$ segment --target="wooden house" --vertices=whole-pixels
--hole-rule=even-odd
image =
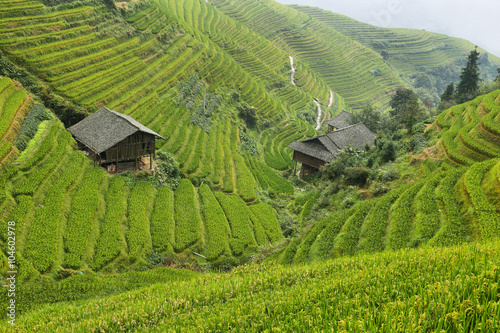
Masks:
[[[116,172],[118,172],[118,163],[128,161],[135,161],[134,169],[137,169],[142,157],[146,155],[150,156],[150,168],[155,154],[155,142],[156,138],[165,139],[155,132],[141,124],[131,117],[103,107],[99,110],[68,129],[78,143],[78,148],[93,159],[94,163],[103,164],[116,163]]]
[[[366,145],[374,146],[376,135],[369,130],[362,122],[357,124],[352,125],[329,132],[326,134],[298,142],[294,141],[288,147],[294,150],[293,158],[296,162],[295,169],[298,162],[302,162],[301,175],[314,174],[323,169],[326,164],[331,162],[335,159],[340,151],[351,147],[360,149],[364,149]]]

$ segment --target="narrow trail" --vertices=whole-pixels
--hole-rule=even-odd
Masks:
[[[332,106],[334,98],[333,92],[330,90],[330,99],[328,107],[329,108]]]
[[[294,67],[294,62],[292,61],[294,61],[292,56],[289,56],[291,65],[291,82],[294,86],[295,85],[295,81],[294,83],[295,77],[295,73],[296,71]]]
[[[320,105],[318,101],[316,100],[313,101],[316,103],[318,109],[318,113],[317,122],[316,120],[317,125],[315,129],[317,132],[320,129],[321,125],[322,114],[322,110]]]

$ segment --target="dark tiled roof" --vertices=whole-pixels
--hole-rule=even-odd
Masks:
[[[357,124],[353,125],[339,129],[335,131],[325,134],[328,138],[334,142],[337,147],[341,149],[345,149],[350,147],[362,149],[368,144],[373,147],[375,143],[376,134],[372,132],[362,123]]]
[[[299,142],[296,141],[292,142],[288,147],[294,150],[302,153],[316,158],[323,161],[331,162],[335,158],[330,151],[329,151],[322,145],[319,142],[311,140],[308,140]]]
[[[76,139],[91,149],[96,153],[100,153],[107,150],[131,135],[139,131],[151,134],[163,139],[165,139],[155,132],[144,126],[131,117],[103,107],[102,108],[71,127],[67,129]]]
[[[327,124],[337,129],[339,129],[350,126],[352,124],[352,120],[353,116],[352,114],[344,110],[338,114],[331,119],[325,122]]]
[[[294,142],[288,146],[289,148],[319,159],[329,163],[330,162],[337,157],[339,151],[350,147],[364,149],[365,145],[368,144],[374,147],[376,135],[369,130],[362,122],[357,124],[348,126],[332,132],[316,137],[299,142]]]

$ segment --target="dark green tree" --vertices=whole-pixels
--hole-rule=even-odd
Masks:
[[[390,103],[392,110],[390,110],[390,115],[397,121],[405,126],[411,134],[411,132],[413,127],[419,120],[422,113],[422,109],[419,103],[419,99],[417,94],[413,90],[409,89],[403,89],[399,88],[396,92],[396,94],[392,96]]]
[[[377,132],[380,128],[381,119],[381,115],[379,111],[375,110],[370,104],[365,104],[362,110],[357,112],[353,113],[353,124],[361,122],[373,132]]]
[[[450,83],[445,90],[441,96],[441,101],[450,101],[454,99],[455,87],[453,82],[450,82]]]
[[[477,45],[476,48],[469,53],[467,65],[462,70],[460,77],[460,81],[457,87],[457,101],[461,103],[472,100],[476,97],[478,92],[480,79],[479,66],[480,54],[477,50]]]

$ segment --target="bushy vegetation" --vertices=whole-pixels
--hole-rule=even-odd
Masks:
[[[21,151],[27,148],[28,142],[32,139],[36,132],[40,123],[45,120],[49,120],[51,116],[50,115],[42,104],[35,104],[33,108],[29,114],[25,119],[22,125],[21,129],[15,142],[16,147]]]

